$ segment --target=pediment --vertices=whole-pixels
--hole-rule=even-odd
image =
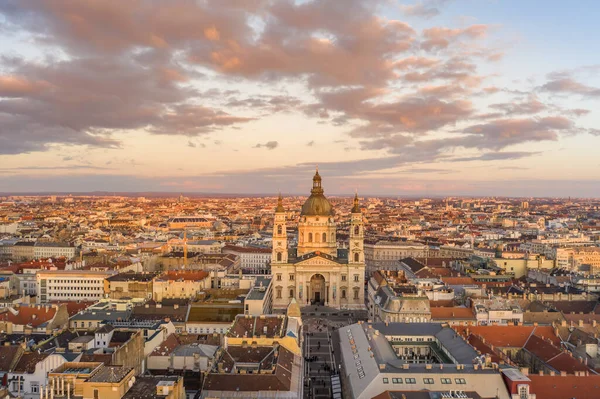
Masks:
[[[297,266],[315,266],[313,265],[322,266],[339,266],[340,263],[339,263],[334,260],[325,258],[325,257],[318,255],[313,255],[315,256],[310,256],[296,263]]]

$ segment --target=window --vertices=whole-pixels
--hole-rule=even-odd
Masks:
[[[277,274],[277,281],[281,281],[282,279],[282,275],[281,274]]]
[[[326,242],[327,240],[327,238],[326,233],[322,233],[322,242]]]
[[[277,253],[277,261],[280,262],[282,261],[282,255],[279,251],[279,253]]]
[[[434,383],[434,379],[432,378],[425,378],[423,380],[425,385],[426,384],[432,384]]]
[[[359,276],[360,275],[356,274],[354,276],[354,282],[359,282]]]
[[[458,384],[466,384],[466,380],[463,378],[455,378],[455,383]]]
[[[94,397],[94,399],[99,399],[99,391],[98,389],[94,389],[93,393]]]
[[[359,226],[355,226],[354,230],[354,234],[357,235],[359,235],[360,230]]]
[[[408,384],[414,384],[416,383],[416,379],[414,378],[405,378],[405,383]]]
[[[384,384],[388,384],[389,382],[388,378],[383,378],[383,382]]]
[[[441,383],[444,384],[451,384],[452,382],[451,378],[441,378]]]
[[[312,243],[313,239],[313,237],[312,233],[309,233],[308,236],[308,242],[311,243]]]
[[[392,383],[397,384],[402,384],[402,378],[392,378]]]
[[[354,262],[359,262],[359,253],[355,253],[354,256]]]
[[[341,291],[341,297],[342,299],[346,299],[346,291],[347,290],[343,289]]]
[[[277,299],[281,299],[282,297],[282,290],[281,288],[277,288],[276,297]]]
[[[334,233],[331,233],[331,242],[334,242],[335,241],[335,237]]]
[[[354,299],[357,300],[359,299],[359,290],[358,288],[354,288]]]
[[[527,385],[522,385],[518,387],[519,394],[519,398],[522,399],[528,399],[529,397],[529,390]]]
[[[290,274],[289,276],[289,280],[292,281],[294,281],[294,274]]]
[[[291,289],[289,291],[289,298],[293,298],[294,296],[294,291],[295,290]]]
[[[282,227],[283,226],[279,225],[277,227],[277,233],[278,235],[282,235]]]
[[[347,276],[346,275],[342,275],[341,277],[341,281],[347,281]]]

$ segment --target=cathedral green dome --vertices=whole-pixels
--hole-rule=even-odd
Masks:
[[[310,197],[305,202],[302,207],[301,214],[303,216],[332,216],[334,213],[333,207],[324,195],[324,191],[321,185],[321,179],[318,170],[313,178],[313,186]]]

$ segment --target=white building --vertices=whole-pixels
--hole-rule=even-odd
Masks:
[[[34,258],[37,259],[55,257],[64,257],[68,259],[75,257],[76,253],[76,248],[67,244],[63,243],[47,242],[37,242],[34,247]]]
[[[53,271],[41,270],[36,273],[37,287],[37,301],[40,303],[55,301],[67,301],[71,300],[86,301],[98,301],[104,297],[104,282],[106,278],[117,273],[114,271],[104,271],[72,270],[68,271],[59,270]]]
[[[243,271],[254,274],[269,274],[269,266],[272,256],[272,250],[268,248],[247,247],[228,245],[223,248],[222,252],[226,254],[233,254],[238,256],[240,260],[240,266]]]
[[[24,353],[12,372],[8,373],[8,381],[10,381],[8,388],[9,392],[14,396],[26,399],[40,399],[40,387],[48,385],[48,373],[57,368],[66,362],[65,358],[60,354],[41,354],[34,352]]]

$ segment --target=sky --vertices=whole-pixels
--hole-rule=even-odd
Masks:
[[[600,197],[600,110],[600,54],[597,43],[600,5],[597,1],[501,0],[172,0],[168,2],[136,0],[4,0],[0,2],[0,192],[159,192],[190,193],[307,194],[317,164],[327,194],[343,195],[358,192],[367,195],[430,196]]]

